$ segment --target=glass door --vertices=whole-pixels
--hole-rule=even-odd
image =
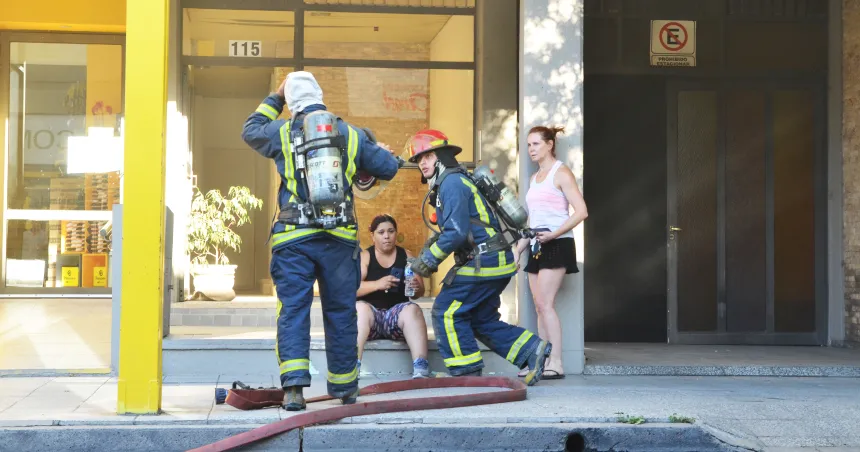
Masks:
[[[92,36],[57,34],[14,33],[3,35],[0,45],[2,68],[0,74],[4,95],[1,103],[6,162],[4,205],[2,213],[2,277],[0,287],[5,294],[109,295],[110,291],[110,265],[109,244],[100,232],[111,218],[113,205],[120,202],[122,158],[123,90],[123,39],[119,36]]]

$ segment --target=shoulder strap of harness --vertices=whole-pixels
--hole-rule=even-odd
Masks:
[[[495,236],[480,244],[475,242],[474,237],[470,227],[467,235],[467,239],[470,250],[463,250],[453,266],[443,279],[443,283],[448,284],[452,283],[457,271],[461,268],[468,262],[474,259],[476,271],[480,272],[481,268],[481,255],[505,250],[511,245],[504,237],[505,231],[481,220],[477,218],[470,218],[470,223],[479,226],[486,228],[491,228],[497,232]],[[460,166],[453,168],[446,168],[437,178],[432,189],[436,190],[448,176],[455,173],[462,173],[469,177],[468,173]],[[498,216],[492,203],[485,202],[493,213],[498,219]],[[479,195],[485,200],[487,199],[481,194],[479,189]],[[455,259],[459,256],[455,255]]]

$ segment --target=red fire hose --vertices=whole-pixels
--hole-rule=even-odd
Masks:
[[[230,450],[298,428],[343,419],[348,417],[386,413],[461,407],[520,401],[526,400],[527,386],[519,380],[503,377],[451,377],[449,378],[429,378],[398,381],[375,384],[360,389],[360,396],[383,394],[412,390],[463,387],[487,387],[506,388],[511,390],[460,395],[402,399],[371,402],[358,402],[352,405],[345,405],[302,413],[280,421],[259,427],[192,450],[191,452],[210,452]],[[268,393],[270,401],[279,391],[282,400],[283,391],[278,388],[268,390],[238,390],[248,393]],[[306,399],[306,403],[311,403],[335,399],[328,395]]]

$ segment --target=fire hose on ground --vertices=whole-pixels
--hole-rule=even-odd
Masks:
[[[509,390],[447,396],[425,397],[363,402],[359,399],[357,403],[301,413],[286,419],[253,429],[192,450],[191,452],[211,452],[232,450],[295,429],[339,420],[350,417],[386,413],[452,408],[512,402],[526,400],[527,387],[522,381],[505,377],[450,377],[415,379],[380,383],[361,388],[359,396],[368,396],[414,390],[449,388],[504,388]],[[258,409],[276,406],[280,407],[283,400],[283,390],[279,388],[253,389],[240,385],[248,389],[238,388],[235,382],[234,387],[227,392],[226,403],[242,410]],[[336,399],[326,395],[307,399],[307,404]]]

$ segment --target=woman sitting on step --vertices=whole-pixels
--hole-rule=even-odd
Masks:
[[[408,257],[413,257],[410,252],[396,245],[397,227],[395,219],[388,215],[378,215],[371,223],[370,230],[374,245],[361,252],[361,283],[357,293],[358,335],[358,354],[360,367],[365,343],[370,340],[387,339],[406,342],[411,352],[413,361],[413,378],[429,377],[429,365],[427,359],[427,328],[421,308],[405,295],[404,272]],[[421,277],[415,277],[415,293],[413,300],[423,295],[425,289]]]

